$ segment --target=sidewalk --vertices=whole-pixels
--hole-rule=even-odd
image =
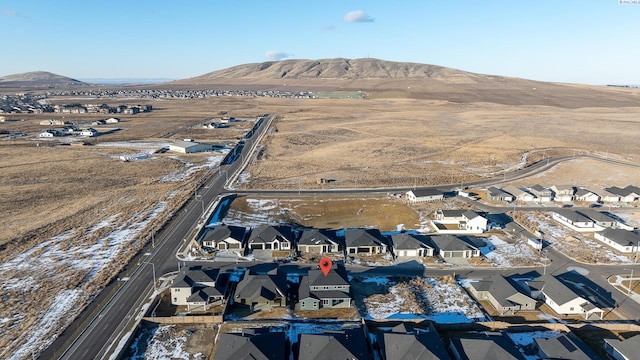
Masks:
[[[627,294],[627,296],[640,305],[640,295],[634,291],[631,291],[631,294],[629,294],[629,290],[626,286],[621,283],[625,280],[630,280],[636,281],[640,280],[640,277],[634,277],[631,279],[627,276],[619,275],[614,275],[607,278],[607,282],[622,293]],[[614,277],[617,281],[611,281]]]

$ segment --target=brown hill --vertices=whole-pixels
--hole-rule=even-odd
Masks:
[[[0,87],[5,88],[59,88],[85,86],[90,86],[88,84],[78,80],[44,71],[36,71],[34,72],[28,72],[0,77]]]
[[[553,83],[501,76],[479,74],[435,65],[387,61],[369,58],[353,60],[338,58],[338,59],[273,61],[240,65],[191,78],[158,85],[163,87],[190,88],[220,87],[229,89],[262,90],[298,90],[317,91],[324,90],[365,91],[369,98],[409,98],[439,100],[463,103],[476,102],[485,102],[509,105],[541,105],[571,108],[585,107],[640,106],[640,92],[636,89],[626,89],[584,85]]]

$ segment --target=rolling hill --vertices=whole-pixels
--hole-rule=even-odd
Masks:
[[[37,71],[33,72],[28,72],[0,77],[0,87],[5,88],[57,88],[78,87],[89,86],[89,84],[78,80],[48,72],[42,71]]]
[[[273,61],[240,65],[161,85],[179,88],[211,87],[252,89],[256,90],[365,91],[368,98],[404,98],[442,100],[458,103],[486,102],[507,105],[538,105],[571,108],[587,107],[640,106],[640,91],[636,89],[624,89],[601,86],[544,82],[511,77],[479,74],[435,65],[390,61],[368,58],[351,60],[339,58],[338,59]]]

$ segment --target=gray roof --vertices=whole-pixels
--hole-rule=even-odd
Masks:
[[[593,221],[585,216],[573,210],[559,208],[561,209],[555,209],[552,211],[568,219],[573,222],[585,222],[589,223]]]
[[[381,345],[385,360],[397,360],[410,359],[423,360],[452,359],[448,353],[444,344],[436,332],[421,332],[417,334],[383,333]]]
[[[557,304],[562,305],[577,298],[583,298],[576,293],[555,277],[549,274],[540,277],[533,281],[526,283],[532,288],[537,289],[543,292],[545,296],[551,299]]]
[[[218,346],[214,358],[217,360],[234,360],[241,359],[264,360],[278,360],[286,358],[286,353],[285,342],[286,338],[284,332],[262,332],[257,334],[222,333],[218,341]]]
[[[594,192],[583,188],[577,188],[576,191],[575,195],[579,197],[580,196],[584,196],[590,194],[594,194],[598,195]]]
[[[636,356],[640,347],[640,334],[634,336],[624,340],[612,339],[605,339],[603,340],[614,348],[620,353],[624,355],[628,358],[632,358]]]
[[[412,235],[404,233],[399,234],[391,236],[391,241],[394,249],[403,250],[411,250],[421,248],[433,248],[427,242],[426,237],[422,235]]]
[[[498,303],[504,307],[509,307],[515,304],[522,304],[522,300],[529,301],[527,300],[534,301],[534,300],[521,293],[505,278],[501,275],[496,275],[489,278],[476,282],[470,282],[469,285],[478,291],[486,291],[492,294]]]
[[[433,196],[443,195],[443,193],[441,190],[429,188],[419,188],[411,190],[410,190],[416,197]]]
[[[370,246],[385,246],[387,245],[379,231],[374,229],[356,229],[352,230],[345,230],[345,242],[347,247]]]
[[[330,245],[339,244],[335,238],[335,233],[331,233],[327,231],[323,231],[316,229],[312,229],[308,230],[304,230],[299,240],[298,241],[298,245]]]
[[[605,190],[612,194],[624,197],[631,195],[633,191],[630,190],[625,188],[620,188],[616,186],[611,187],[605,188]]]
[[[262,225],[252,230],[247,242],[250,244],[253,243],[270,243],[277,239],[282,242],[283,241],[288,242],[292,242],[291,232],[291,228],[287,226],[281,226]]]
[[[583,343],[580,339],[570,334],[561,334],[555,337],[547,339],[543,338],[535,338],[534,340],[544,358],[555,359],[580,360],[586,360],[599,359],[587,345]]]
[[[200,283],[206,283],[215,282],[217,278],[219,273],[219,269],[210,268],[206,267],[194,266],[196,267],[183,267],[181,271],[173,282],[172,287],[192,287]]]
[[[363,330],[359,328],[347,329],[337,332],[326,332],[323,334],[301,334],[299,339],[298,354],[296,358],[300,360],[341,359],[372,359]]]
[[[207,301],[211,298],[224,298],[224,289],[219,289],[216,287],[206,287],[201,289],[190,296],[187,301],[189,302],[198,301]]]
[[[637,195],[640,195],[640,187],[632,185],[629,185],[624,188],[624,189],[628,191]]]
[[[639,244],[640,240],[640,236],[632,232],[621,229],[616,229],[608,228],[599,233],[608,239],[617,243],[623,246],[635,246]]]
[[[548,189],[538,184],[537,184],[530,187],[531,190],[539,194],[550,194],[551,191]]]
[[[595,221],[596,222],[610,222],[612,221],[616,222],[617,220],[603,212],[600,212],[596,210],[592,209],[581,209],[577,212]]]
[[[515,346],[506,336],[498,335],[489,335],[482,338],[451,338],[450,343],[457,351],[461,355],[461,359],[474,360],[496,359],[505,360],[513,359],[516,360],[521,360],[523,357]]]
[[[497,196],[504,195],[513,196],[513,195],[507,192],[502,189],[492,186],[486,189],[491,196]]]
[[[522,189],[515,186],[507,186],[503,189],[509,193],[516,197],[526,194],[533,195],[528,192]]]
[[[310,286],[321,286],[344,285],[350,285],[344,266],[338,264],[334,264],[331,270],[325,276],[320,269],[315,269],[309,270],[308,274],[309,282]]]
[[[462,215],[469,220],[473,219],[477,217],[483,217],[475,211],[467,210]]]
[[[442,210],[440,211],[444,217],[460,217],[468,210],[464,210],[456,209],[454,210]]]
[[[213,229],[209,229],[206,233],[202,241],[209,241],[217,243],[228,238],[234,239],[242,243],[244,239],[246,231],[246,228],[242,227],[225,225],[220,225]]]
[[[269,300],[286,297],[286,278],[279,273],[274,275],[270,274],[262,275],[249,274],[248,271],[237,285],[235,293],[235,298],[242,299],[255,299],[259,297],[262,297]]]
[[[456,236],[448,235],[440,235],[436,236],[431,236],[431,240],[436,246],[439,250],[446,251],[451,251],[474,250],[478,250],[478,248],[470,244],[464,240]]]

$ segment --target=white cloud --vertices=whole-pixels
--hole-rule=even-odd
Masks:
[[[5,8],[1,8],[0,11],[4,14],[8,16],[12,16],[13,17],[18,15],[19,14],[15,11],[10,9]]]
[[[357,22],[374,22],[374,18],[370,17],[365,11],[359,10],[355,10],[357,11],[352,11],[346,14],[343,19],[346,22],[352,23]]]
[[[275,61],[285,59],[291,57],[292,55],[285,52],[273,50],[272,50],[265,52],[265,59]]]

